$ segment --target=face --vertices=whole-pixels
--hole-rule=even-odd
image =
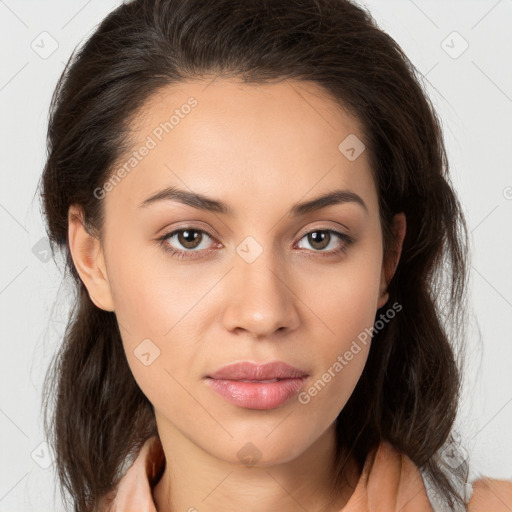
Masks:
[[[96,193],[104,203],[105,217],[101,255],[104,261],[105,284],[89,283],[88,289],[98,305],[116,312],[129,365],[139,386],[154,406],[160,434],[179,436],[222,460],[238,462],[247,456],[265,465],[292,460],[310,447],[326,433],[349,398],[364,368],[370,344],[361,334],[373,326],[377,309],[386,303],[381,229],[377,193],[371,172],[360,125],[313,84],[290,82],[268,85],[245,85],[233,80],[216,80],[208,84],[191,82],[166,88],[148,101],[133,124],[133,151],[115,167],[126,169]],[[337,200],[301,208],[297,205],[337,192]],[[149,199],[172,186],[183,195]],[[196,193],[215,202],[193,200]],[[235,363],[248,363],[224,370],[220,370]]]

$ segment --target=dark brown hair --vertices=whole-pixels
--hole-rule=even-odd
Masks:
[[[115,314],[95,307],[74,267],[67,240],[69,207],[74,204],[82,206],[86,228],[101,238],[103,203],[92,192],[106,182],[115,165],[130,148],[130,124],[147,100],[163,86],[210,77],[236,77],[248,84],[262,84],[289,79],[317,83],[342,107],[360,121],[378,192],[385,255],[393,251],[392,217],[400,211],[406,214],[407,230],[400,262],[388,289],[390,303],[398,302],[404,310],[374,334],[368,360],[357,386],[336,421],[339,446],[352,451],[361,467],[370,450],[386,439],[426,472],[448,504],[461,503],[460,486],[466,479],[464,465],[453,471],[437,453],[451,437],[459,397],[462,348],[467,279],[467,229],[461,207],[449,181],[447,159],[440,122],[424,89],[421,76],[395,41],[379,28],[367,10],[347,0],[140,0],[123,4],[110,13],[68,63],[59,80],[51,102],[48,135],[48,155],[42,178],[42,199],[52,251],[63,249],[66,268],[75,283],[75,301],[60,349],[47,375],[44,394],[45,430],[53,443],[61,489],[70,495],[75,511],[88,512],[118,481],[120,468],[127,456],[135,453],[149,436],[157,434],[153,407],[135,382],[127,363]]]

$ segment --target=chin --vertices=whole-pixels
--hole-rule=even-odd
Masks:
[[[307,439],[298,437],[292,434],[289,428],[279,433],[274,432],[269,435],[267,430],[258,429],[239,432],[227,443],[219,443],[214,446],[206,448],[212,455],[231,464],[254,467],[268,467],[286,463],[295,459],[305,452],[312,443],[308,443]]]

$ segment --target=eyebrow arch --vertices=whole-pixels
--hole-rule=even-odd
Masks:
[[[156,193],[145,200],[138,207],[144,208],[158,201],[177,201],[183,204],[199,209],[230,216],[234,216],[234,211],[227,204],[199,193],[190,192],[171,186]],[[333,205],[347,203],[355,203],[362,207],[368,215],[368,210],[367,206],[361,197],[353,192],[345,189],[338,189],[325,194],[308,201],[294,204],[290,210],[289,215],[297,217]]]

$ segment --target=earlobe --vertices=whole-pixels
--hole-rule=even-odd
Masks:
[[[390,252],[383,264],[381,275],[380,294],[377,307],[380,308],[386,303],[389,297],[387,289],[394,275],[400,259],[401,254],[406,231],[406,219],[405,215],[402,211],[394,216],[392,230],[394,234],[396,245]]]
[[[82,281],[87,289],[91,300],[97,307],[106,311],[114,311],[114,307],[112,297],[110,285],[108,279],[103,251],[100,240],[96,237],[89,233],[84,224],[84,218],[83,211],[79,206],[73,205],[69,207],[68,216],[68,239],[69,249],[76,269]]]

